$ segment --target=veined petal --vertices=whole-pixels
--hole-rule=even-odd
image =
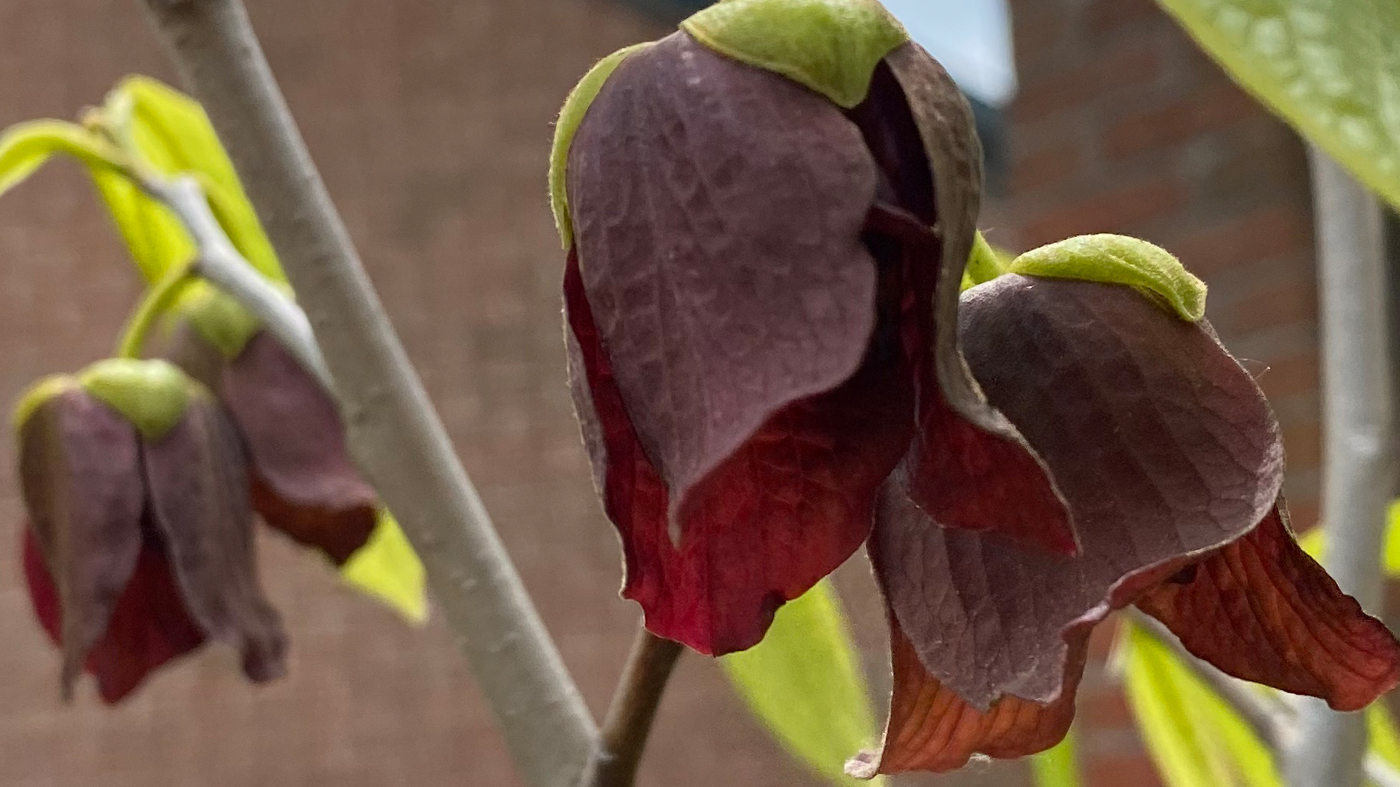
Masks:
[[[1063,692],[1052,702],[1045,704],[1008,696],[984,711],[973,707],[926,670],[910,642],[891,617],[891,639],[894,688],[889,718],[880,750],[858,754],[845,767],[850,775],[861,778],[912,771],[944,772],[961,768],[976,753],[998,758],[1015,758],[1046,750],[1063,739],[1073,719],[1075,693],[1086,662],[1087,649],[1081,638],[1067,661]]]
[[[130,694],[155,670],[202,645],[205,640],[204,632],[190,617],[174,581],[167,558],[152,536],[141,547],[133,570],[111,609],[104,630],[88,651],[82,665],[97,681],[100,698],[107,704],[115,704]],[[31,598],[37,617],[56,644],[63,640],[60,621],[64,618],[58,590],[32,533],[26,533],[24,548],[24,569]]]
[[[1177,577],[1154,588],[1136,601],[1139,608],[1168,625],[1187,649],[1231,675],[1294,693],[1321,697],[1339,711],[1360,710],[1400,683],[1400,644],[1383,623],[1365,614],[1356,600],[1342,592],[1327,572],[1300,548],[1288,526],[1286,509],[1282,498],[1263,522],[1246,536],[1218,550]]]
[[[861,231],[876,191],[876,169],[856,127],[827,99],[779,75],[729,59],[678,32],[623,60],[595,97],[571,144],[567,180],[583,294],[589,302],[628,420],[669,495],[672,515],[679,513],[692,489],[733,456],[785,405],[839,387],[860,367],[875,326],[876,266],[862,243]]]
[[[962,327],[966,357],[991,403],[1013,421],[1048,464],[1068,502],[1082,543],[1079,557],[1062,556],[1001,535],[937,526],[910,495],[907,468],[898,469],[883,492],[870,548],[878,576],[898,625],[929,675],[983,714],[1010,697],[1051,704],[1062,697],[1091,626],[1177,572],[1251,532],[1272,509],[1282,478],[1282,448],[1277,425],[1254,381],[1221,347],[1206,326],[1180,321],[1128,287],[1081,282],[1036,280],[1010,275],[969,290],[963,297]],[[897,737],[886,743],[886,761],[901,761]]]
[[[174,570],[181,594],[193,618],[209,636],[235,648],[242,656],[244,675],[260,683],[280,677],[285,671],[286,640],[279,617],[265,597],[256,576],[252,526],[253,517],[249,501],[245,459],[234,427],[217,403],[203,396],[192,401],[185,417],[162,439],[142,445],[152,516]]]
[[[800,595],[851,555],[869,532],[875,490],[902,453],[909,437],[909,389],[895,352],[888,358],[871,357],[850,381],[831,392],[795,402],[771,417],[750,439],[695,486],[677,514],[681,523],[679,544],[668,533],[669,492],[634,432],[583,292],[575,256],[571,254],[565,280],[571,383],[580,420],[606,510],[621,535],[628,570],[623,595],[642,604],[649,630],[705,653],[718,655],[750,647],[761,639],[779,605]]]
[[[302,544],[321,549],[334,563],[342,564],[368,541],[377,519],[377,497],[350,460],[345,441],[343,424],[333,401],[321,387],[271,335],[264,331],[256,334],[224,370],[219,390],[248,446],[254,507],[267,523]]]
[[[114,410],[76,386],[57,392],[31,410],[19,426],[19,464],[21,488],[30,520],[28,545],[35,555],[25,557],[58,579],[52,605],[41,605],[36,597],[36,610],[62,611],[61,620],[47,621],[63,651],[61,685],[64,696],[69,696],[91,650],[102,640],[117,604],[136,567],[142,541],[140,522],[145,499],[135,427]]]

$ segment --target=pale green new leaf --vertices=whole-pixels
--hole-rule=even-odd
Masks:
[[[718,659],[720,666],[751,709],[794,756],[807,764],[820,775],[844,786],[882,784],[884,780],[859,781],[843,775],[845,759],[876,741],[874,716],[856,652],[837,598],[829,582],[823,581],[805,594],[780,608],[770,631],[754,648]]]
[[[1082,783],[1077,752],[1077,732],[1072,727],[1068,735],[1056,746],[1031,758],[1030,762],[1036,787],[1080,787]]]
[[[56,120],[37,120],[11,126],[0,135],[0,195],[22,182],[55,155],[64,154],[74,157],[96,171],[110,172],[123,166],[121,151],[100,136],[74,123]]]
[[[1242,719],[1165,646],[1148,632],[1130,623],[1124,623],[1122,660],[1126,694],[1151,755],[1168,787],[1283,787],[1270,752]]]
[[[1235,79],[1393,204],[1400,207],[1400,4],[1391,0],[1158,0]]]
[[[101,113],[104,123],[125,143],[134,148],[148,166],[165,175],[191,174],[199,181],[218,220],[238,251],[259,271],[274,281],[285,281],[285,275],[246,195],[232,165],[203,109],[195,100],[156,80],[143,76],[132,76],[123,80],[109,93]],[[104,183],[98,186],[107,195]]]
[[[395,519],[385,510],[381,510],[377,524],[368,542],[353,554],[340,569],[342,579],[353,587],[385,603],[410,622],[421,625],[427,621],[428,611],[424,568]]]

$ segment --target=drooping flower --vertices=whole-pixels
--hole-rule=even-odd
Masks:
[[[253,324],[245,330],[213,330],[208,326],[215,321],[197,315],[176,325],[167,353],[171,361],[211,388],[227,407],[248,447],[253,506],[266,523],[300,543],[320,550],[337,565],[343,564],[370,539],[378,517],[378,496],[353,465],[346,446],[344,427],[334,402],[316,380],[261,325]]]
[[[1008,421],[987,405],[957,352],[955,327],[958,287],[972,242],[981,184],[979,153],[968,106],[944,72],[874,0],[730,0],[693,16],[675,35],[607,58],[579,85],[560,118],[552,174],[556,213],[569,254],[564,283],[572,389],[605,509],[621,534],[628,568],[624,595],[641,602],[650,630],[713,655],[743,649],[759,642],[778,606],[802,593],[851,555],[869,535],[877,490],[901,459],[911,468],[911,493],[942,525],[974,531],[993,530],[1065,554],[1076,548],[1069,518],[1042,465]],[[768,35],[779,24],[793,36]]]
[[[208,392],[164,361],[109,360],[94,365],[78,376],[48,378],[24,396],[14,417],[20,448],[20,481],[29,521],[24,538],[24,567],[36,613],[63,653],[61,687],[67,697],[84,669],[96,677],[102,699],[114,704],[135,689],[150,671],[214,638],[230,645],[241,653],[244,674],[256,682],[271,680],[284,672],[285,639],[279,617],[265,598],[256,577],[245,456],[230,421]]]
[[[778,607],[831,571],[865,539],[890,610],[895,691],[884,745],[850,764],[853,774],[957,768],[976,752],[1008,758],[1046,749],[1062,738],[1071,717],[1090,627],[1131,603],[1171,627],[1187,648],[1231,674],[1355,710],[1397,684],[1400,644],[1295,545],[1280,492],[1284,457],[1276,421],[1255,382],[1221,346],[1203,317],[1205,290],[1169,253],[1116,235],[1074,239],[1018,258],[1011,273],[957,296],[975,234],[981,173],[969,112],[944,72],[871,0],[726,0],[689,19],[672,37],[617,52],[584,78],[561,113],[551,171],[552,196],[566,250],[564,292],[571,389],[605,511],[621,535],[627,571],[623,594],[641,603],[649,630],[707,653],[727,653],[759,642]]]
[[[960,320],[964,354],[990,401],[1011,419],[1043,458],[1068,501],[1082,548],[1077,556],[1057,555],[998,537],[941,527],[910,500],[906,471],[898,469],[882,492],[870,553],[889,607],[895,680],[891,713],[882,753],[864,755],[850,767],[858,775],[958,768],[974,753],[1011,758],[1044,750],[1062,738],[1071,720],[1090,630],[1113,610],[1132,605],[1163,622],[1189,650],[1231,675],[1327,700],[1337,710],[1358,710],[1400,682],[1400,646],[1382,623],[1366,615],[1294,541],[1282,496],[1283,448],[1277,423],[1254,379],[1222,347],[1206,321],[1185,317],[1165,299],[1170,287],[1140,291],[1125,285],[1083,281],[1083,267],[1106,257],[1175,265],[1166,253],[1139,241],[1104,236],[1072,239],[1023,256],[1012,268],[1038,275],[1009,274],[964,293]]]

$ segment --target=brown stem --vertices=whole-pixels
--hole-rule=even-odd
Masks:
[[[602,726],[599,744],[578,787],[632,787],[662,695],[683,647],[675,642],[657,637],[641,626]]]

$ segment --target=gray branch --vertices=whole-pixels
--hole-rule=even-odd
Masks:
[[[345,421],[351,454],[399,521],[423,561],[437,605],[457,639],[494,713],[523,781],[532,787],[565,787],[581,772],[597,739],[597,728],[529,597],[377,297],[286,106],[239,0],[146,0],[151,19],[190,90],[201,100],[230,156],[282,262],[322,350]]]
[[[1321,308],[1325,457],[1322,524],[1327,534],[1324,564],[1343,590],[1355,596],[1369,612],[1378,613],[1382,598],[1382,555],[1387,504],[1396,490],[1397,466],[1393,379],[1391,368],[1389,309],[1382,209],[1377,199],[1338,164],[1315,147],[1311,149]],[[1367,734],[1362,714],[1336,714],[1319,700],[1300,701],[1301,731],[1287,759],[1286,771],[1290,787],[1361,787]]]

